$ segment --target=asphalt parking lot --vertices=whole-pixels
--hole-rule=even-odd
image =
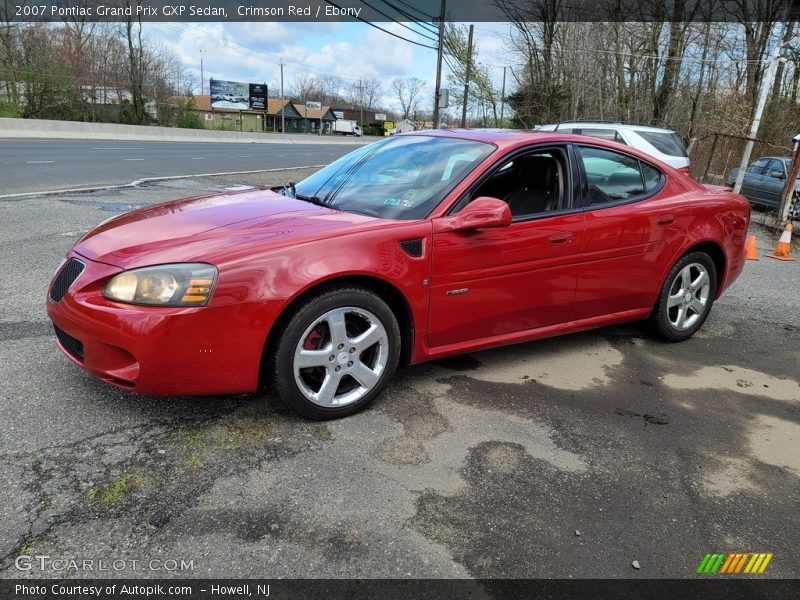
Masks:
[[[303,178],[303,170],[223,179],[186,179],[142,188],[0,202],[0,413],[0,484],[5,500],[0,505],[0,577],[342,577],[365,578],[692,577],[706,551],[774,552],[764,577],[800,577],[800,262],[749,261],[742,277],[715,306],[707,323],[694,339],[677,345],[661,343],[640,326],[616,327],[405,368],[370,410],[337,422],[313,423],[284,413],[256,395],[203,398],[152,398],[136,396],[92,379],[59,353],[43,307],[49,277],[78,235],[115,213],[144,204],[237,185],[270,184]],[[123,560],[124,568],[107,573],[17,569],[20,554],[64,559]],[[148,570],[149,560],[187,562],[186,568]],[[754,226],[762,255],[773,243],[768,233]]]

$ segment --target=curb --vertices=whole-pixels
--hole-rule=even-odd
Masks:
[[[22,199],[32,197],[45,196],[74,193],[83,193],[137,187],[141,185],[153,182],[181,179],[188,179],[200,177],[209,177],[287,171],[314,168],[321,168],[326,165],[309,165],[303,166],[267,169],[196,174],[188,175],[165,176],[137,179],[129,183],[109,185],[104,185],[80,188],[71,188],[12,194],[4,195],[0,195],[0,201],[6,200]]]

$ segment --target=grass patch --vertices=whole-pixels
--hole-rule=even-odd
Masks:
[[[90,489],[87,494],[89,500],[97,502],[104,505],[110,505],[118,503],[128,494],[138,487],[140,487],[147,483],[148,478],[142,475],[136,475],[126,474],[112,482]]]
[[[188,445],[197,448],[205,447],[205,443],[201,435],[196,433],[194,434],[185,434],[184,439]]]
[[[201,467],[205,461],[201,452],[193,452],[187,459],[183,461],[183,466],[188,469],[195,469]]]

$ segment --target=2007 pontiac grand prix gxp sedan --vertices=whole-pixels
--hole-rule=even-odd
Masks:
[[[263,388],[307,417],[323,420],[348,415],[364,407],[378,395],[399,365],[649,317],[659,334],[672,342],[687,339],[702,326],[714,301],[742,271],[750,204],[725,188],[702,185],[643,153],[612,142],[568,134],[459,130],[424,132],[392,137],[360,148],[294,185],[266,190],[197,197],[147,207],[110,219],[79,240],[56,272],[48,292],[47,307],[61,349],[75,362],[104,381],[148,395],[196,395],[250,392]]]

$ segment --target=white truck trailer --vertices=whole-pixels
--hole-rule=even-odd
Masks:
[[[338,133],[344,135],[353,135],[359,138],[362,134],[362,130],[360,125],[354,120],[337,119],[331,123],[331,133]]]

